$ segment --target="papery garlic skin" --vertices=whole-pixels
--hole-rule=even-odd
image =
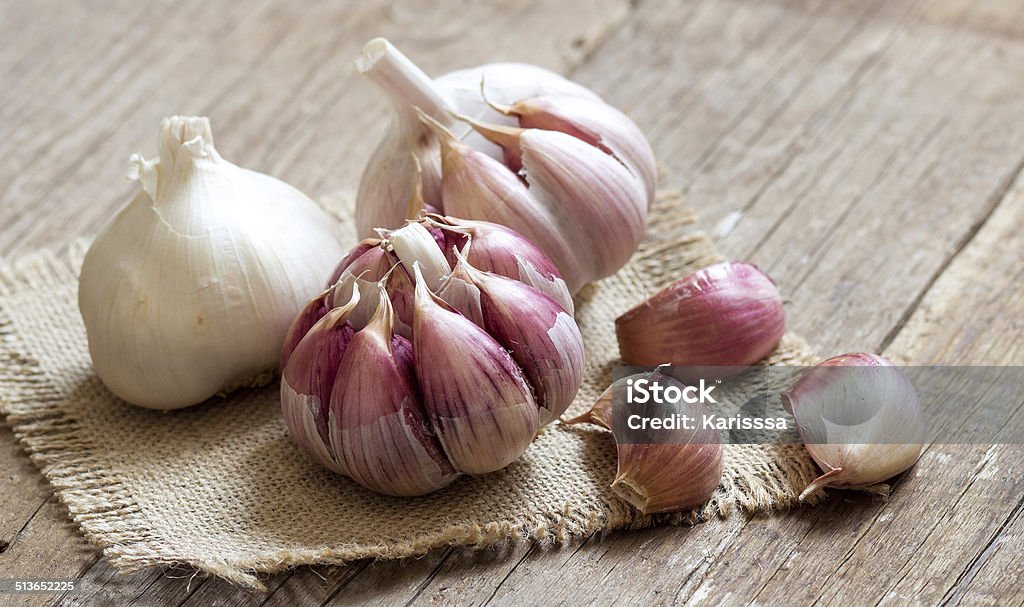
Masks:
[[[674,282],[616,319],[616,331],[622,360],[630,365],[649,366],[668,364],[679,366],[724,367],[722,375],[728,375],[730,366],[739,369],[757,362],[773,351],[784,333],[785,317],[782,298],[774,282],[763,272],[753,265],[740,262],[722,262],[702,269]]]
[[[621,396],[628,382],[632,380],[653,378],[667,387],[673,385],[680,390],[686,387],[674,378],[656,372],[640,373],[619,379],[606,389],[587,413],[564,422],[568,424],[592,423],[613,431],[617,453],[617,472],[611,487],[619,496],[645,515],[683,511],[701,506],[711,498],[721,483],[724,464],[724,451],[718,431],[704,426],[699,420],[693,430],[679,429],[650,442],[631,441],[629,436],[619,435],[622,427],[613,420],[633,412]],[[710,413],[702,403],[686,404],[685,415],[696,420],[702,419]]]
[[[275,369],[288,325],[328,274],[342,250],[333,229],[334,223],[316,204],[292,186],[271,177],[235,166],[221,157],[216,150],[207,118],[171,117],[161,123],[159,159],[148,160],[133,156],[134,177],[142,183],[142,191],[103,228],[86,254],[80,276],[79,301],[95,371],[113,393],[131,403],[155,409],[174,409],[192,405],[251,381],[255,376]]]
[[[571,317],[574,312],[574,303],[566,283],[561,277],[558,270],[546,255],[530,241],[510,228],[489,222],[464,220],[449,216],[429,218],[429,222],[440,229],[444,240],[445,254],[452,267],[457,264],[457,253],[464,253],[467,262],[476,269],[504,276],[524,283],[541,291],[555,300]],[[466,246],[471,240],[473,247]]]
[[[532,280],[570,301],[569,294],[550,261],[535,251],[518,249],[523,237],[497,226],[470,225],[456,218],[423,217],[394,230],[380,230],[380,239],[363,241],[335,268],[335,285],[309,302],[293,322],[283,349],[282,410],[290,432],[310,458],[372,490],[397,496],[420,495],[443,488],[461,474],[485,474],[508,466],[527,449],[540,427],[568,408],[581,383],[584,358],[582,337],[569,311],[557,299],[527,282]],[[472,266],[468,257],[514,276],[504,276]],[[326,369],[323,361],[334,361],[334,369]],[[324,403],[331,403],[325,422]],[[324,302],[336,308],[322,312]],[[482,254],[472,254],[479,241]],[[333,326],[343,313],[343,326]],[[297,335],[309,325],[306,336]]]
[[[412,346],[405,338],[392,334],[393,314],[386,291],[382,287],[379,292],[377,309],[369,324],[353,336],[338,369],[330,400],[330,447],[343,462],[345,473],[364,486],[381,493],[400,496],[421,495],[444,487],[456,479],[459,474],[442,452],[438,440],[427,429],[426,416],[417,403],[419,397],[413,362]]]
[[[285,363],[282,367],[281,396],[286,426],[304,451],[321,464],[336,472],[348,474],[348,469],[334,451],[330,442],[330,399],[320,397],[332,391],[341,362],[356,332],[347,320],[360,298],[357,289],[346,305],[328,311],[306,331],[290,352],[286,346],[283,350]],[[305,309],[292,325],[304,324],[308,316]]]
[[[417,264],[416,293],[413,332],[413,345],[416,363],[416,374],[422,388],[424,407],[451,463],[463,472],[479,474],[504,468],[525,451],[539,427],[537,403],[522,371],[509,354],[489,333],[446,305],[428,291]]]
[[[361,179],[356,208],[357,229],[365,237],[378,227],[395,227],[411,217],[409,202],[421,190],[423,199],[442,213],[507,225],[537,244],[557,266],[573,294],[585,283],[610,275],[624,265],[638,245],[645,230],[647,209],[653,197],[657,170],[651,147],[633,122],[589,90],[542,68],[520,64],[491,64],[452,73],[433,80],[384,39],[375,39],[366,45],[356,67],[388,96],[396,110],[393,125],[372,157]],[[448,147],[439,151],[438,133],[446,133]],[[513,127],[514,137],[496,135],[503,127]]]
[[[923,451],[927,427],[917,394],[908,378],[886,358],[871,353],[851,353],[831,358],[805,371],[792,386],[781,395],[783,406],[794,415],[802,439],[809,453],[824,473],[805,488],[800,496],[801,501],[818,489],[825,487],[861,489],[882,483],[913,466]]]

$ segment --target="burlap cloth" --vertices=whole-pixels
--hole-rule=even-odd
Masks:
[[[503,471],[480,477],[463,477],[445,490],[420,498],[391,498],[375,494],[308,461],[288,436],[279,411],[277,383],[177,412],[157,412],[131,406],[110,395],[92,370],[76,300],[78,272],[86,244],[79,241],[61,251],[42,251],[0,265],[0,410],[86,536],[100,546],[114,566],[127,571],[160,564],[185,564],[248,586],[260,587],[259,574],[304,564],[337,563],[354,559],[407,557],[446,545],[485,545],[508,540],[558,540],[602,530],[684,523],[741,510],[751,512],[789,507],[817,471],[802,446],[727,445],[723,482],[713,499],[700,511],[655,517],[640,516],[608,488],[615,470],[615,450],[609,432],[555,423],[544,430],[521,459]],[[577,317],[586,341],[588,373],[570,414],[581,413],[607,385],[618,355],[612,320],[667,282],[720,259],[709,240],[692,229],[694,218],[679,196],[662,194],[652,209],[649,235],[630,264],[616,275],[585,289],[578,301]],[[802,341],[788,335],[769,361],[775,364],[811,364],[815,357]],[[323,203],[344,221],[348,197],[335,195]]]

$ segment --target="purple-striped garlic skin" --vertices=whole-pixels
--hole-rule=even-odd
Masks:
[[[476,245],[487,251],[477,259],[494,261],[504,270],[568,296],[553,265],[535,249],[511,250],[526,241],[501,226],[478,228],[452,218],[423,218],[382,234],[381,241],[360,243],[339,267],[333,288],[314,299],[294,322],[282,359],[282,409],[291,435],[314,460],[372,490],[395,496],[422,495],[445,487],[462,474],[485,474],[508,466],[528,448],[539,428],[565,411],[581,385],[584,360],[582,337],[566,305],[530,283],[476,268],[469,260]],[[442,249],[450,240],[458,242],[454,269]],[[443,230],[464,230],[448,238]]]
[[[785,317],[782,298],[774,282],[763,272],[753,265],[741,262],[723,262],[709,266],[677,280],[616,319],[616,332],[622,360],[629,365],[650,366],[668,364],[680,367],[717,367],[741,369],[757,362],[773,351],[784,333]]]
[[[724,452],[719,431],[699,423],[692,429],[680,428],[663,432],[656,441],[638,442],[619,434],[613,421],[616,407],[630,407],[629,403],[621,400],[627,383],[639,379],[655,379],[665,386],[674,384],[679,390],[685,387],[675,378],[655,372],[641,373],[619,379],[606,389],[587,413],[564,422],[570,424],[591,423],[613,431],[617,454],[617,472],[611,487],[615,493],[645,515],[683,511],[701,506],[711,498],[721,483],[724,463]],[[710,413],[703,403],[686,404],[685,414],[698,421]]]
[[[377,310],[366,327],[354,334],[339,367],[330,397],[330,445],[342,462],[346,474],[362,485],[380,493],[401,496],[421,495],[443,488],[456,479],[458,474],[443,453],[436,437],[426,431],[428,425],[423,410],[416,405],[419,397],[414,368],[411,343],[392,332],[393,312],[386,292],[382,287]]]
[[[828,359],[806,370],[781,396],[783,407],[792,413],[806,448],[823,472],[800,493],[801,501],[820,488],[863,489],[880,484],[912,467],[921,455],[927,437],[927,425],[916,390],[905,374],[888,359],[872,353],[850,353]]]
[[[469,279],[479,290],[481,313],[484,327],[502,347],[509,351],[534,388],[537,404],[540,408],[540,425],[547,424],[561,416],[570,405],[582,380],[584,363],[583,341],[578,326],[558,302],[530,285],[498,275],[476,270],[464,260],[459,260],[459,266],[466,266]]]
[[[347,475],[347,470],[330,445],[330,433],[329,412],[331,393],[339,367],[355,332],[348,318],[358,299],[358,293],[354,292],[350,302],[344,306],[330,310],[310,328],[287,358],[287,362],[282,370],[281,385],[281,403],[286,426],[301,448],[316,461],[334,471]]]
[[[425,410],[452,464],[462,471],[479,474],[504,468],[524,452],[538,429],[538,407],[526,378],[509,353],[487,332],[431,294],[418,273],[413,326],[413,349]]]

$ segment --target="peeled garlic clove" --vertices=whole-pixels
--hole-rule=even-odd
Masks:
[[[348,474],[348,470],[329,446],[329,410],[332,389],[339,366],[355,332],[348,320],[349,315],[357,303],[359,295],[356,290],[346,305],[329,311],[305,333],[288,358],[287,364],[282,368],[281,389],[282,412],[289,431],[301,448],[314,459],[335,472]]]
[[[427,288],[431,291],[436,291],[441,285],[445,277],[450,273],[452,269],[433,235],[423,224],[411,222],[401,228],[390,232],[388,238],[396,256],[408,270],[415,261],[419,264],[421,272],[425,278]]]
[[[133,157],[133,172],[143,190],[102,229],[85,256],[79,282],[79,303],[95,370],[106,386],[120,398],[140,406],[159,409],[187,407],[265,376],[278,365],[285,336],[294,318],[330,274],[334,263],[343,254],[333,229],[334,221],[306,196],[281,180],[233,165],[218,154],[207,118],[174,116],[161,121],[159,159],[149,160]]]
[[[446,305],[429,291],[417,261],[414,265],[416,289],[412,339],[416,372],[428,417],[449,459],[456,469],[472,474],[482,474],[503,468],[519,457],[530,444],[538,428],[538,408],[525,377],[510,355],[485,331]]]
[[[678,280],[616,319],[616,333],[622,358],[629,365],[653,365],[741,367],[754,364],[774,350],[784,332],[785,320],[782,298],[772,280],[755,266],[739,262],[723,262],[705,268]]]
[[[886,358],[868,353],[853,353],[831,358],[809,369],[781,396],[784,407],[793,414],[808,452],[825,473],[813,481],[800,495],[801,501],[821,487],[860,489],[881,483],[912,467],[923,450],[927,427],[917,394],[908,378]]]
[[[539,425],[544,425],[559,417],[570,405],[582,381],[584,362],[583,339],[574,320],[557,302],[531,286],[499,275],[485,273],[463,264],[472,283],[478,287],[484,327],[512,356],[528,379],[540,409]]]
[[[616,381],[601,395],[588,413],[564,422],[569,424],[590,422],[612,430],[617,452],[617,472],[611,487],[617,494],[645,515],[681,511],[697,507],[709,500],[721,483],[724,455],[718,431],[713,428],[704,426],[701,421],[710,412],[701,403],[687,403],[681,413],[695,420],[695,429],[662,430],[647,442],[639,442],[634,434],[625,435],[615,421],[618,417],[636,413],[624,397],[628,381],[640,379],[655,380],[665,386],[673,384],[681,390],[685,387],[675,379],[655,372],[636,374]]]
[[[380,288],[377,310],[367,326],[353,336],[338,370],[331,397],[330,410],[332,418],[330,444],[343,462],[348,475],[362,485],[380,493],[399,496],[422,495],[447,486],[458,477],[458,473],[447,460],[436,437],[429,433],[426,416],[419,404],[411,344],[405,339],[392,333],[393,312],[386,291]]]
[[[444,250],[450,264],[454,266],[456,262],[455,251],[462,252],[471,266],[480,270],[505,276],[525,283],[545,293],[557,301],[571,316],[574,312],[574,305],[570,292],[555,266],[541,250],[526,238],[509,228],[492,222],[465,220],[451,217],[431,219],[444,222]]]

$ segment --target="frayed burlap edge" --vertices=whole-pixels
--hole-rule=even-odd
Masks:
[[[18,439],[68,509],[69,515],[90,542],[100,546],[113,566],[128,573],[152,566],[189,566],[251,588],[263,588],[259,575],[274,573],[300,565],[337,564],[365,558],[398,558],[420,556],[433,549],[453,545],[480,547],[525,540],[554,543],[600,531],[640,529],[663,524],[689,524],[739,511],[751,513],[790,508],[799,503],[793,490],[819,473],[800,445],[779,445],[776,457],[761,470],[746,470],[720,487],[713,498],[699,510],[668,515],[643,516],[612,495],[604,512],[563,511],[518,518],[512,522],[452,526],[444,531],[410,538],[402,544],[274,551],[261,558],[244,561],[199,560],[178,552],[167,539],[156,534],[123,479],[103,467],[94,454],[103,447],[82,439],[74,415],[63,406],[38,364],[18,353],[26,351],[5,310],[0,310],[0,411]],[[673,205],[654,204],[651,216],[652,232],[624,272],[661,274],[659,256],[669,249],[683,251],[699,266],[722,259],[704,233],[692,231],[693,213]],[[74,280],[88,241],[82,238],[61,251],[42,250],[12,261],[0,262],[0,294],[51,288]],[[812,364],[817,357],[802,339],[787,335],[778,349],[764,364]],[[764,485],[765,476],[777,481],[755,492],[750,487]],[[661,193],[658,199],[679,198],[677,193]],[[823,494],[819,492],[803,503],[817,503]],[[743,447],[730,445],[726,450],[727,459],[731,450]],[[581,296],[586,299],[593,292],[585,289]]]

